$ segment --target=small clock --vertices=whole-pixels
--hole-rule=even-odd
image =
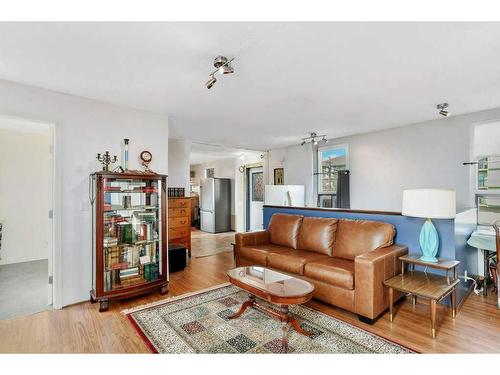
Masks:
[[[149,165],[152,160],[152,153],[146,150],[140,153],[140,158],[142,162],[142,164],[145,168],[145,171],[150,171],[149,166]]]

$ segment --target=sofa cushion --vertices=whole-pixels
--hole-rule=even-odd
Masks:
[[[375,221],[359,220],[339,219],[337,226],[336,239],[333,247],[333,251],[332,255],[335,257],[352,260],[357,256],[374,250],[383,247],[392,245],[395,232],[394,226],[388,223]]]
[[[297,245],[299,249],[310,251],[331,256],[336,234],[337,224],[338,220],[333,218],[304,217],[300,228]]]
[[[297,248],[297,239],[301,223],[303,219],[303,215],[276,214],[273,214],[268,227],[269,237],[269,242],[276,245],[283,246],[295,249]]]
[[[354,261],[332,257],[326,259],[316,260],[305,265],[304,270],[304,276],[336,286],[352,290],[354,289]]]
[[[328,258],[328,256],[308,251],[298,250],[294,250],[290,249],[285,251],[275,252],[269,253],[267,257],[267,266],[286,272],[294,274],[303,275],[304,273],[304,265],[309,262],[316,260],[319,260],[324,258]]]
[[[290,249],[284,247],[270,244],[265,245],[243,246],[239,248],[240,256],[250,261],[255,262],[255,264],[265,266],[267,265],[267,258],[268,254],[272,253],[281,252],[285,252]]]

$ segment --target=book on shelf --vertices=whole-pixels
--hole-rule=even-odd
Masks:
[[[150,263],[144,265],[144,278],[149,281],[151,281],[155,280],[159,278],[159,265],[156,263]]]
[[[118,238],[114,237],[104,237],[103,241],[103,245],[106,247],[109,247],[118,245]]]
[[[125,221],[123,222],[117,223],[119,235],[118,238],[120,238],[120,242],[123,243],[133,243],[134,241],[134,231],[132,227],[132,224]]]
[[[131,277],[138,276],[139,274],[139,269],[138,267],[135,267],[131,268],[120,270],[120,276],[121,280]]]
[[[112,265],[111,264],[111,269],[114,270],[123,270],[128,268],[129,267],[129,263],[125,262],[119,262],[121,263],[116,263]]]

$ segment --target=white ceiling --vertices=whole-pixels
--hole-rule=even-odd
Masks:
[[[244,157],[260,155],[262,153],[239,148],[225,147],[214,145],[203,144],[197,143],[191,143],[190,162],[191,166],[192,165],[224,159],[236,158],[244,156]]]
[[[169,114],[172,137],[261,150],[297,143],[311,130],[334,137],[405,125],[438,118],[435,104],[448,100],[452,114],[461,114],[500,106],[500,23],[311,23],[0,23],[0,78],[110,102]],[[211,91],[203,86],[212,68],[212,59],[220,53],[235,58],[235,74],[222,77]]]

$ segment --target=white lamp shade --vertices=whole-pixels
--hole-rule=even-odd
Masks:
[[[408,189],[403,191],[402,215],[406,216],[435,219],[450,219],[456,217],[456,193],[454,190],[442,189]]]

